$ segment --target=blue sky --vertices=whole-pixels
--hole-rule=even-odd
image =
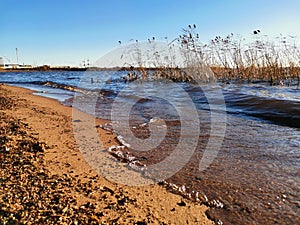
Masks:
[[[118,46],[119,39],[124,43],[128,43],[131,39],[146,40],[154,35],[158,40],[167,37],[171,40],[179,35],[182,29],[189,24],[197,24],[201,39],[204,43],[218,35],[222,36],[232,32],[247,37],[255,29],[259,29],[265,34],[275,37],[281,33],[285,35],[296,35],[300,38],[300,0],[294,0],[214,0],[198,0],[192,1],[175,0],[171,1],[157,0],[148,1],[138,0],[89,0],[85,1],[73,0],[29,0],[25,1],[13,0],[0,0],[0,54],[6,62],[10,61],[16,62],[15,48],[19,50],[19,63],[38,65],[44,64],[59,65],[79,65],[84,59],[88,59],[92,62]]]

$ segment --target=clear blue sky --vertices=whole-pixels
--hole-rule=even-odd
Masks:
[[[15,48],[19,49],[19,63],[39,65],[43,64],[62,65],[78,65],[85,59],[89,58],[92,62],[118,46],[118,39],[127,44],[131,39],[146,40],[154,35],[158,39],[166,37],[173,39],[179,35],[182,28],[190,24],[197,24],[202,41],[206,42],[218,35],[225,35],[231,32],[245,36],[249,35],[255,29],[260,29],[264,34],[275,36],[281,33],[300,36],[300,0],[196,0],[192,1],[186,0],[153,0],[149,1],[143,0],[89,0],[85,1],[73,0],[53,0],[49,1],[39,0],[0,0],[0,56],[4,56],[12,61],[16,62]]]

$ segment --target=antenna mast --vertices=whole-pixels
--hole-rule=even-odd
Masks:
[[[18,61],[18,48],[16,48],[16,54],[17,64],[19,64]]]

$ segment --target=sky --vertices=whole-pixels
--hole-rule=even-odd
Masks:
[[[132,40],[144,41],[154,36],[159,41],[163,41],[166,36],[170,41],[181,34],[183,28],[190,24],[196,24],[202,42],[206,43],[217,35],[224,36],[230,33],[238,34],[244,37],[249,37],[254,30],[259,29],[265,34],[275,38],[279,34],[300,36],[300,0],[167,0],[88,0],[84,1],[74,0],[25,0],[0,0],[0,57],[4,58],[5,63],[17,63],[16,48],[18,49],[18,64],[45,65],[63,65],[80,66],[83,60],[89,59],[91,64],[107,53],[117,48],[119,39],[124,45]]]

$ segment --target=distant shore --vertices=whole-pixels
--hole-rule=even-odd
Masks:
[[[125,71],[134,70],[138,71],[143,70],[161,70],[161,68],[154,68],[126,67],[82,67],[62,66],[57,66],[42,65],[44,66],[30,67],[20,67],[10,68],[0,67],[0,72],[25,72],[44,71]]]
[[[236,82],[244,82],[251,83],[264,82],[268,83],[272,86],[274,85],[291,86],[295,85],[299,88],[300,84],[300,75],[299,71],[300,67],[275,67],[276,71],[276,76],[272,71],[273,67],[263,67],[259,68],[254,67],[244,68],[246,72],[242,76],[236,68],[228,68],[224,67],[208,66],[208,70],[204,70],[204,73],[200,73],[201,79],[197,79],[198,74],[197,72],[197,68],[164,67],[135,67],[131,66],[127,67],[78,67],[64,66],[60,67],[45,65],[41,66],[33,67],[16,67],[14,68],[0,67],[0,75],[3,73],[30,72],[40,72],[63,71],[126,71],[130,76],[132,71],[135,71],[143,77],[148,77],[154,74],[158,78],[171,80],[177,82],[199,82],[197,81],[211,82],[211,80],[201,80],[204,76],[207,71],[209,74],[213,74],[213,80],[225,83]],[[194,75],[197,75],[195,80]],[[257,71],[260,71],[258,75]]]
[[[69,66],[61,67],[51,67],[47,65],[43,65],[45,66],[32,67],[28,67],[12,68],[1,68],[0,66],[0,72],[26,72],[43,71],[84,71],[88,70],[88,68],[74,67]],[[108,70],[106,69],[100,69],[103,70]],[[99,68],[98,70],[100,70]]]
[[[176,67],[177,68],[165,67],[136,67],[132,66],[124,67],[83,67],[61,66],[56,66],[42,65],[44,66],[28,67],[13,67],[15,68],[0,67],[0,72],[20,72],[25,71],[23,72],[38,71],[140,71],[144,70],[147,71],[152,70],[150,71],[162,70],[166,70],[166,71],[171,69],[174,70],[180,70],[180,68]]]

